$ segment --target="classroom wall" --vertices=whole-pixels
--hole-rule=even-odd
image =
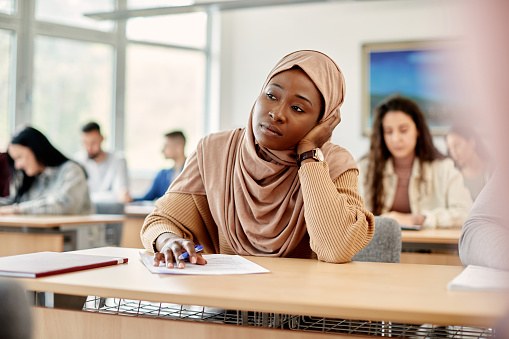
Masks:
[[[369,139],[362,135],[361,114],[361,66],[362,52],[361,47],[363,43],[399,41],[410,41],[457,38],[462,33],[456,15],[457,1],[445,0],[393,0],[391,1],[340,1],[229,11],[221,13],[220,60],[220,114],[219,129],[223,130],[245,126],[251,109],[269,72],[279,59],[288,53],[300,49],[314,49],[322,51],[334,59],[342,70],[346,80],[346,97],[342,109],[342,122],[335,130],[332,141],[348,149],[356,160],[368,151]],[[441,137],[435,140],[437,147],[445,152],[445,145]]]

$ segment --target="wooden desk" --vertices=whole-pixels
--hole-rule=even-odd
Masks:
[[[423,229],[418,231],[408,230],[402,230],[402,250],[401,263],[407,263],[435,264],[444,265],[462,265],[458,253],[458,245],[461,234],[461,227],[448,229]],[[424,250],[432,253],[416,253],[415,250]]]
[[[123,222],[126,218],[122,215],[115,215],[96,214],[92,215],[64,215],[52,216],[16,215],[0,216],[0,256],[12,255],[19,254],[42,251],[64,251],[64,236],[69,237],[70,249],[75,249],[76,234],[75,230],[66,229],[66,226],[85,225],[108,223],[116,223]]]
[[[184,276],[151,274],[141,263],[137,249],[115,248],[111,247],[78,251],[84,253],[106,255],[125,255],[129,257],[129,264],[34,279],[19,279],[28,290],[74,295],[90,295],[191,305],[201,305],[225,309],[348,319],[400,322],[404,323],[493,327],[509,309],[509,293],[452,291],[446,289],[446,284],[462,271],[463,267],[448,266],[352,262],[345,264],[330,264],[313,260],[254,257],[247,258],[272,271],[265,274],[217,276]],[[75,331],[75,328],[84,328],[77,323],[81,317],[111,320],[101,322],[100,333],[121,333],[121,322],[130,317],[36,307],[36,331],[55,337],[67,337],[68,332],[78,336],[85,332],[90,338],[97,334],[89,327],[86,332]],[[201,328],[194,322],[175,325],[178,321],[154,319],[146,319],[158,324],[170,335],[197,333],[194,327]],[[45,328],[44,321],[60,317],[57,328]],[[229,325],[203,324],[215,329]],[[143,318],[137,317],[138,327]],[[181,326],[186,327],[185,332],[180,330]],[[143,329],[153,328],[147,324]]]
[[[124,212],[127,218],[124,224],[122,235],[121,244],[122,247],[135,248],[143,248],[143,246],[140,237],[140,231],[146,216],[152,212],[154,208],[154,204],[151,200],[150,202],[139,202],[126,204],[124,208]]]

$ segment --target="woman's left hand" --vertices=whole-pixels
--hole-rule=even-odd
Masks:
[[[331,138],[334,128],[339,124],[340,120],[339,116],[339,112],[336,112],[332,118],[317,125],[306,134],[297,145],[296,150],[298,154],[314,149],[319,148],[326,142]]]

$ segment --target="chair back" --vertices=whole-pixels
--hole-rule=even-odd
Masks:
[[[397,221],[391,218],[386,217],[376,216],[375,219],[375,231],[373,237],[368,245],[357,253],[352,259],[352,261],[378,262],[395,263],[399,263],[400,261],[402,244],[401,239],[401,227]]]

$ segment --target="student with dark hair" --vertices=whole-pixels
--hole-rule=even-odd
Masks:
[[[475,130],[471,127],[463,123],[455,123],[450,129],[446,137],[446,140],[449,154],[454,161],[456,166],[461,172],[464,178],[465,184],[469,190],[474,201],[489,179],[493,170],[491,159],[482,141]]]
[[[421,225],[432,228],[441,227],[461,226],[466,219],[472,205],[472,200],[467,189],[464,185],[461,173],[455,168],[454,163],[439,152],[434,146],[425,117],[418,105],[410,99],[399,96],[394,96],[386,99],[376,107],[372,130],[370,151],[359,163],[359,192],[364,198],[366,208],[372,211],[374,215],[381,215],[395,218],[401,225]]]
[[[94,212],[90,199],[87,185],[85,172],[81,166],[73,161],[71,161],[55,148],[41,132],[31,127],[26,127],[13,137],[8,147],[8,151],[13,169],[13,175],[14,195],[0,200],[0,205],[5,205],[0,208],[0,214],[89,214]]]
[[[171,159],[174,163],[173,167],[161,170],[156,176],[150,189],[145,195],[139,198],[135,198],[134,201],[154,200],[159,198],[165,194],[171,184],[177,177],[183,169],[186,160],[185,151],[185,146],[186,140],[182,131],[174,131],[165,134],[165,143],[162,152],[166,159]]]

